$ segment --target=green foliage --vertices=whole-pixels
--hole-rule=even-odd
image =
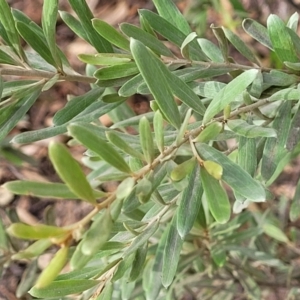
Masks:
[[[264,211],[259,202],[266,202],[270,208],[273,202],[270,187],[288,163],[300,153],[300,118],[299,101],[300,39],[297,33],[299,14],[294,14],[287,23],[274,15],[269,16],[266,27],[247,17],[242,24],[245,32],[277,56],[283,68],[264,68],[256,55],[231,28],[211,26],[219,45],[197,35],[171,0],[152,0],[158,13],[143,9],[139,11],[141,28],[125,23],[117,29],[94,17],[85,0],[68,0],[76,16],[60,11],[57,0],[44,1],[41,28],[18,10],[11,10],[6,1],[0,0],[0,154],[16,162],[26,158],[7,146],[7,141],[20,144],[29,143],[67,133],[71,139],[70,145],[79,144],[86,148],[82,161],[86,169],[92,169],[87,175],[66,146],[58,142],[49,144],[49,157],[62,183],[36,182],[27,180],[8,182],[2,186],[14,194],[44,198],[86,201],[91,208],[89,213],[76,223],[62,227],[51,224],[29,225],[21,222],[10,212],[6,211],[10,226],[0,219],[0,265],[6,266],[10,260],[27,260],[29,280],[22,279],[18,289],[18,296],[26,295],[27,299],[71,299],[74,293],[77,299],[146,299],[182,299],[189,296],[200,299],[259,299],[273,286],[284,287],[291,297],[299,294],[299,265],[294,259],[298,254],[299,228],[281,223],[283,212],[280,221],[271,209]],[[91,88],[87,93],[73,98],[53,116],[53,126],[12,136],[10,132],[34,104],[41,93],[58,82],[75,81],[90,84]],[[71,30],[95,48],[95,55],[81,53],[78,58],[94,70],[93,76],[75,73],[55,40],[55,28],[58,13]],[[148,95],[153,111],[137,116],[128,106],[125,99],[137,93]],[[294,225],[300,217],[300,180],[288,214]],[[36,263],[38,256],[58,248],[50,264],[40,273]],[[101,184],[117,181],[119,185],[114,192],[101,191]],[[248,63],[240,63],[229,56],[230,48],[236,49]],[[114,124],[106,128],[98,119],[107,113]],[[33,52],[23,51],[21,38],[31,47]],[[63,274],[59,274],[67,263],[71,267]],[[242,12],[242,7],[232,0],[232,5]],[[228,139],[233,140],[234,146],[229,148]],[[12,74],[24,79],[12,80]]]

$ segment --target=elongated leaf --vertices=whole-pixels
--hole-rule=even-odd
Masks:
[[[177,229],[177,213],[173,217],[170,228],[169,229],[167,238],[164,250],[163,258],[162,275],[162,282],[163,286],[167,288],[172,282],[176,274],[178,263],[179,262],[181,249],[182,249],[183,241],[180,236]]]
[[[210,27],[212,30],[215,36],[218,41],[221,52],[224,59],[224,61],[228,62],[229,50],[228,42],[222,29],[223,28],[217,27],[216,27],[212,24]]]
[[[221,131],[223,127],[223,125],[219,122],[215,122],[204,128],[204,129],[194,140],[194,142],[200,142],[205,143],[203,142],[208,142],[211,140],[212,140],[218,136]]]
[[[214,161],[206,160],[207,161],[203,161],[203,166],[209,175],[210,175],[214,178],[218,180],[220,180],[222,178],[223,170],[222,166],[215,162]]]
[[[22,37],[39,55],[46,61],[51,65],[56,66],[55,60],[54,59],[45,41],[37,34],[35,30],[34,30],[28,25],[22,22],[16,22],[16,26],[18,31]]]
[[[162,42],[152,35],[137,27],[131,24],[125,23],[120,24],[120,28],[124,34],[125,34],[129,37],[133,38],[141,42],[146,46],[152,50],[160,55],[172,57],[173,55],[172,53]]]
[[[235,163],[230,160],[227,156],[223,154],[219,151],[211,147],[206,144],[196,144],[196,147],[201,156],[205,160],[211,160],[216,162],[223,167],[223,171],[222,180],[228,184],[234,191],[240,194],[249,200],[258,202],[265,201],[266,196],[265,191],[261,185],[257,182],[245,171],[239,166]]]
[[[162,17],[148,10],[142,9],[138,12],[149,24],[154,30],[167,39],[171,42],[180,47],[185,39],[187,34],[190,33],[185,34],[176,26],[171,23]],[[195,39],[189,44],[190,51],[190,55],[191,59],[195,60],[204,61],[208,61],[208,59],[199,46]]]
[[[9,50],[11,48],[9,48],[5,46],[0,46],[0,63],[5,64],[13,65],[17,65],[19,64],[15,61],[13,57],[8,54]]]
[[[37,224],[33,226],[22,223],[13,223],[13,224],[9,226],[7,230],[8,234],[9,234],[16,237],[24,239],[42,239],[61,236],[67,233],[67,231],[62,228],[58,227],[45,225],[41,224]]]
[[[263,127],[254,125],[252,125],[243,120],[239,119],[234,119],[236,120],[228,120],[227,123],[228,127],[239,135],[249,138],[264,137],[276,137],[277,135],[276,131],[272,128]]]
[[[286,100],[299,100],[300,98],[300,91],[299,89],[291,88],[285,88],[287,89],[283,89],[273,94],[269,99],[269,101],[273,101]]]
[[[144,159],[144,156],[142,154],[132,147],[124,140],[117,134],[116,135],[115,131],[109,131],[107,132],[106,133],[107,139],[113,144],[124,152],[132,156],[142,160]]]
[[[53,57],[56,64],[56,66],[58,70],[62,70],[62,64],[61,59],[57,51],[56,41],[55,36],[56,38],[56,23],[58,11],[58,0],[45,0],[43,4],[42,21],[43,32],[44,32],[47,43],[50,51]]]
[[[18,181],[7,182],[3,186],[12,192],[16,194],[25,195],[31,195],[37,197],[55,198],[64,199],[77,199],[78,197],[77,195],[70,191],[68,187],[64,184],[58,183],[43,182],[27,181]],[[96,197],[100,197],[104,195],[103,191],[95,194]]]
[[[238,159],[238,164],[253,177],[255,173],[257,164],[257,155],[256,144],[255,139],[250,139],[245,137],[241,137],[239,138]]]
[[[289,242],[288,238],[282,230],[278,227],[270,223],[268,223],[263,225],[263,229],[265,233],[266,234],[275,239],[279,241],[284,243],[288,243]]]
[[[87,232],[83,240],[82,241],[81,250],[83,254],[87,256],[94,255],[104,244],[108,239],[109,238],[113,223],[109,210],[106,210],[104,213],[97,217]]]
[[[76,13],[80,20],[82,26],[90,42],[95,48],[99,53],[110,53],[114,52],[112,47],[111,45],[107,40],[97,33],[92,24],[93,15],[87,4],[88,3],[84,0],[69,0],[69,2],[72,8]]]
[[[67,12],[63,11],[59,11],[59,14],[61,18],[72,31],[78,36],[84,40],[88,41],[89,43],[89,39],[84,29],[81,25],[80,21],[77,19],[71,14]]]
[[[36,86],[35,91],[34,90],[28,95],[17,101],[17,103],[13,105],[12,109],[10,109],[9,114],[5,119],[0,121],[0,141],[4,139],[5,137],[10,131],[19,121],[27,112],[34,103],[38,97],[41,91],[41,86]]]
[[[164,134],[163,121],[163,117],[160,111],[159,110],[155,112],[153,120],[153,125],[155,136],[155,140],[158,148],[161,153],[165,152],[164,151]]]
[[[96,201],[93,191],[77,161],[73,158],[66,147],[62,144],[53,142],[49,146],[49,156],[54,167],[56,171],[60,177],[66,184],[73,193],[77,195],[81,199],[89,202],[95,205]]]
[[[86,280],[82,279],[84,280],[63,280],[52,282],[48,287],[40,289],[35,288],[34,286],[29,292],[33,297],[41,298],[62,297],[67,295],[80,293],[93,287],[100,283],[96,280]]]
[[[82,54],[78,55],[78,58],[82,61],[89,64],[96,65],[118,65],[123,63],[127,63],[131,61],[131,56],[129,55],[113,53],[114,54],[108,53],[99,53],[94,55],[90,54]]]
[[[128,63],[117,65],[106,67],[101,68],[94,73],[94,75],[97,79],[102,80],[118,79],[123,77],[127,77],[131,75],[135,75],[137,74],[139,70],[134,62],[128,62]]]
[[[129,247],[124,253],[122,257],[126,257],[134,252],[148,241],[149,238],[155,233],[158,228],[159,223],[158,221],[148,225],[146,229],[143,231],[134,239]]]
[[[224,59],[221,51],[215,44],[208,40],[203,38],[200,38],[196,40],[200,46],[202,50],[206,55],[208,57],[214,62],[218,62],[220,63],[224,62]]]
[[[135,256],[132,264],[132,268],[130,273],[129,278],[130,281],[134,281],[139,278],[139,277],[141,274],[141,270],[143,270],[143,266],[144,266],[147,255],[148,246],[147,243],[142,246],[143,247],[138,248],[135,254]]]
[[[104,160],[119,170],[126,173],[132,173],[128,165],[120,154],[108,143],[95,134],[92,130],[83,125],[79,123],[75,123],[68,126],[68,129],[71,135],[80,142],[98,155]]]
[[[52,244],[51,240],[47,238],[48,239],[40,239],[31,244],[31,245],[24,250],[17,253],[12,256],[12,259],[18,259],[16,260],[23,259],[30,259],[38,256],[45,252],[45,250],[49,248]]]
[[[146,117],[142,117],[139,124],[140,141],[143,152],[146,160],[150,165],[153,160],[154,158],[154,144],[152,135],[151,130],[150,124]]]
[[[285,146],[287,139],[290,126],[291,101],[285,101],[280,107],[278,111],[272,126],[277,132],[277,138],[272,137],[267,139],[263,152],[263,155],[261,169],[261,173],[264,179],[267,180],[271,178],[277,167],[277,165],[286,153],[286,149]]]
[[[131,49],[133,56],[140,71],[151,92],[155,98],[161,110],[171,124],[177,128],[181,127],[180,126],[180,117],[177,106],[175,102],[167,81],[165,77],[165,74],[168,70],[158,58],[151,52],[140,42],[133,39],[131,41]]]
[[[188,35],[191,31],[190,27],[188,23],[184,17],[180,12],[172,0],[153,0],[153,2],[160,16],[164,18],[186,35]]]
[[[214,178],[202,167],[200,171],[201,176],[201,180],[211,214],[212,214],[217,222],[222,224],[226,223],[229,219],[231,214],[231,209],[229,200],[226,192],[222,186],[221,186],[219,181]]]
[[[9,43],[19,55],[20,57],[21,58],[25,58],[25,55],[23,51],[15,25],[15,22],[12,15],[11,10],[6,0],[0,0],[0,10],[1,12],[0,17],[0,21],[4,28],[5,32],[6,32]]]
[[[267,47],[272,50],[273,50],[272,42],[271,41],[268,32],[267,28],[260,24],[256,21],[252,19],[248,18],[244,20],[242,24],[244,30],[252,37],[263,45]]]
[[[295,63],[299,61],[297,56],[293,42],[288,32],[284,23],[278,16],[274,15],[270,15],[268,18],[267,23],[268,32],[275,52],[280,60],[283,62],[286,61]]]
[[[105,39],[111,43],[122,49],[127,50],[129,50],[129,42],[125,37],[125,36],[120,33],[113,27],[104,21],[99,19],[93,19],[92,22],[93,26],[98,33]]]
[[[300,181],[299,179],[297,185],[296,190],[294,196],[292,200],[292,202],[289,213],[289,217],[292,222],[295,222],[300,216]]]
[[[178,232],[182,239],[189,233],[193,226],[198,214],[201,204],[201,200],[203,192],[203,188],[201,183],[200,174],[200,168],[199,164],[195,164],[192,172],[189,177],[189,183],[187,187],[183,191],[177,213],[177,228]]]
[[[238,36],[228,29],[227,29],[223,27],[222,28],[226,37],[235,48],[245,57],[251,62],[255,63],[259,66],[259,62],[255,56],[245,43],[245,42],[240,39],[239,36]]]
[[[174,168],[170,174],[171,179],[174,181],[179,181],[181,180],[189,174],[190,174],[195,167],[195,162],[196,164],[195,157],[192,157],[192,158],[178,165]]]
[[[204,124],[208,122],[213,117],[229,104],[247,88],[253,81],[256,77],[258,70],[252,70],[246,71],[234,79],[214,97],[207,109],[204,116],[203,121]]]
[[[67,261],[69,248],[66,246],[62,246],[57,252],[48,265],[42,272],[39,277],[35,285],[36,288],[39,289],[49,286],[58,275],[65,265]]]
[[[137,93],[138,87],[144,82],[143,78],[141,74],[139,74],[130,79],[125,83],[122,86],[119,90],[118,92],[120,96],[128,97]]]

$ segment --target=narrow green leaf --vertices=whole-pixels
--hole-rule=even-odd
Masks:
[[[263,229],[265,233],[266,234],[271,237],[280,242],[287,243],[289,242],[288,238],[282,230],[276,226],[270,223],[267,223],[263,225]]]
[[[118,102],[123,103],[127,98],[128,97],[123,97],[119,96],[116,92],[115,94],[107,94],[102,97],[102,101],[105,103],[114,103]]]
[[[267,47],[272,50],[273,50],[272,42],[271,41],[268,32],[267,28],[262,25],[256,21],[252,19],[248,18],[246,18],[243,22],[242,24],[243,28],[246,32],[247,33],[263,45]]]
[[[176,144],[179,145],[183,140],[186,133],[188,124],[190,121],[190,120],[192,113],[192,109],[188,109],[185,114],[184,119],[178,132],[178,134],[176,140]]]
[[[157,110],[154,115],[153,121],[153,125],[155,136],[155,140],[158,148],[161,153],[165,152],[164,151],[164,132],[163,117],[160,111],[158,110]]]
[[[190,29],[186,34],[181,31],[177,26],[168,21],[164,18],[150,11],[145,9],[140,9],[139,13],[149,24],[155,31],[179,47],[181,46],[186,37],[186,35],[190,33]],[[190,47],[190,55],[191,59],[195,60],[204,61],[208,61],[208,59],[201,49],[195,40],[190,43],[189,49]]]
[[[137,40],[144,44],[147,47],[157,54],[169,57],[173,57],[173,55],[171,51],[159,40],[157,38],[134,25],[126,23],[122,23],[120,26],[121,31],[129,37]]]
[[[56,253],[50,262],[47,266],[42,272],[37,280],[37,281],[34,287],[38,289],[41,289],[46,287],[49,286],[58,275],[66,264],[68,257],[69,248],[66,246],[62,246]]]
[[[199,164],[194,164],[193,170],[189,177],[189,183],[187,187],[183,191],[177,213],[177,228],[178,232],[182,239],[189,233],[193,226],[198,214],[201,204],[201,200],[203,192],[203,188],[201,183],[200,174],[200,168]]]
[[[300,181],[298,178],[298,181],[295,193],[293,197],[289,213],[289,217],[292,222],[295,222],[298,218],[299,220],[300,214]]]
[[[42,239],[56,237],[62,236],[68,232],[64,229],[59,227],[45,225],[41,224],[37,224],[33,226],[22,223],[14,223],[8,227],[7,230],[8,234],[19,238],[26,239]]]
[[[289,132],[288,137],[286,143],[286,147],[288,151],[292,151],[298,145],[300,138],[300,129],[299,131],[300,125],[300,109],[298,106],[298,110],[295,113],[291,123]]]
[[[259,61],[257,59],[253,53],[248,47],[245,43],[245,42],[240,39],[240,37],[235,34],[230,30],[223,27],[222,28],[226,37],[235,48],[245,57],[251,62],[256,63],[254,64],[260,65]]]
[[[122,258],[127,257],[131,254],[135,252],[138,248],[145,244],[148,240],[156,231],[158,229],[159,223],[158,221],[148,224],[147,228],[138,235],[132,242],[128,248],[124,252]]]
[[[165,245],[163,257],[162,276],[162,283],[165,288],[170,286],[176,274],[177,269],[180,257],[180,253],[182,248],[183,242],[177,229],[177,214],[175,214],[172,219]]]
[[[229,50],[228,42],[225,36],[224,32],[221,27],[216,27],[212,24],[210,27],[212,30],[215,36],[218,41],[219,45],[224,61],[228,62]]]
[[[222,166],[214,161],[206,160],[207,161],[203,161],[203,166],[209,175],[210,175],[217,180],[220,180],[222,178],[223,170]]]
[[[133,281],[137,280],[140,277],[141,273],[141,269],[142,271],[146,260],[148,248],[148,246],[146,242],[142,247],[138,248],[135,254],[135,256],[132,264],[132,268],[130,272],[129,279],[129,281]]]
[[[253,69],[246,71],[234,79],[228,84],[215,96],[210,104],[207,109],[204,116],[203,121],[204,124],[208,122],[213,117],[229,104],[247,88],[253,81],[256,77],[258,70]]]
[[[38,256],[45,252],[45,250],[49,248],[52,244],[51,239],[40,239],[36,241],[24,250],[14,254],[12,257],[12,259],[20,260],[21,259],[30,259]]]
[[[228,127],[239,135],[249,138],[264,137],[276,137],[277,135],[276,131],[272,128],[264,127],[253,125],[252,125],[241,119],[236,119],[234,120],[228,120],[227,123]]]
[[[14,104],[8,115],[5,119],[0,121],[0,141],[4,139],[6,136],[14,127],[19,121],[27,112],[34,103],[38,97],[41,91],[41,86],[36,86],[35,91],[33,91],[28,95],[18,100],[16,104]]]
[[[124,97],[128,97],[137,93],[138,87],[144,82],[143,78],[141,74],[138,74],[124,83],[118,91],[119,95]]]
[[[86,234],[82,241],[81,250],[82,253],[87,256],[93,255],[98,251],[101,249],[101,248],[109,238],[112,228],[113,222],[111,217],[110,212],[107,208],[105,212],[97,216],[95,221],[92,224],[86,233]]]
[[[130,62],[132,59],[130,55],[114,53],[99,53],[95,54],[79,54],[78,57],[80,60],[88,64],[97,65],[119,65],[121,64]]]
[[[82,124],[78,123],[74,123],[70,125],[69,124],[68,129],[70,133],[74,138],[101,157],[104,160],[119,170],[126,173],[132,173],[128,165],[125,161],[123,157],[108,143],[104,140],[98,136],[89,128],[88,128]]]
[[[46,61],[51,65],[56,66],[55,60],[54,59],[45,41],[37,34],[35,30],[34,30],[28,25],[22,22],[17,21],[16,24],[17,29],[20,34],[25,41]]]
[[[18,63],[13,57],[13,56],[8,54],[10,49],[6,46],[0,46],[0,62],[1,64],[18,65]]]
[[[43,4],[42,19],[42,25],[44,34],[50,51],[56,64],[57,69],[62,71],[62,64],[61,59],[57,51],[56,40],[56,23],[58,12],[58,0],[45,0]]]
[[[231,211],[230,203],[227,194],[225,190],[221,185],[219,181],[213,177],[202,167],[200,171],[201,176],[201,180],[208,204],[210,212],[218,223],[224,224],[230,219]]]
[[[267,24],[268,31],[274,50],[278,57],[282,62],[286,61],[291,62],[295,62],[293,63],[299,62],[295,49],[293,42],[290,36],[287,31],[285,23],[276,15],[273,14],[268,17]]]
[[[101,68],[97,70],[94,74],[94,75],[97,79],[102,80],[118,79],[123,77],[127,77],[131,75],[136,75],[139,71],[138,67],[137,67],[135,62],[129,62],[123,64],[115,65]]]
[[[5,183],[3,186],[12,192],[16,194],[23,195],[31,195],[37,197],[47,198],[70,199],[77,199],[78,197],[77,195],[70,191],[66,184],[58,183],[44,182],[26,181],[20,180],[18,181],[13,181]],[[95,191],[94,193],[96,197],[100,197],[106,194],[102,192]]]
[[[10,44],[18,54],[19,54],[20,58],[25,58],[25,55],[21,45],[18,33],[15,26],[15,22],[12,15],[11,10],[6,0],[0,0],[0,10],[1,12],[0,17],[0,21],[3,26],[5,31],[7,35],[8,40]]]
[[[40,289],[33,287],[29,292],[33,297],[42,298],[49,298],[53,297],[57,298],[58,297],[60,298],[67,295],[80,293],[89,289],[99,284],[99,281],[95,280],[61,280],[59,281],[55,281],[51,283],[48,287]]]
[[[215,44],[208,40],[203,38],[196,39],[202,50],[206,55],[208,57],[214,62],[218,62],[220,63],[224,62],[224,58],[221,51]]]
[[[77,19],[71,14],[67,12],[63,11],[59,11],[59,14],[61,18],[68,27],[78,36],[84,40],[88,41],[89,43],[89,39],[86,33],[79,20]]]
[[[79,270],[83,268],[92,258],[92,255],[84,255],[81,249],[83,242],[83,240],[82,239],[76,247],[70,260],[70,264],[71,270]]]
[[[251,139],[244,137],[239,137],[238,159],[238,163],[240,167],[244,169],[246,171],[253,177],[255,173],[257,165],[257,152],[255,139]]]
[[[276,70],[271,70],[273,71],[267,72],[269,73],[263,72],[263,80],[264,84],[267,84],[267,86],[277,86],[281,87],[285,86],[289,86],[297,82],[297,78],[292,74],[287,74],[287,73]]]
[[[71,155],[66,147],[63,144],[54,142],[49,145],[49,156],[52,163],[56,171],[60,177],[66,184],[73,193],[77,195],[81,199],[90,202],[91,204],[95,204],[96,200],[92,189],[90,185],[87,180],[85,175],[77,161]]]
[[[291,108],[291,101],[284,101],[278,110],[274,121],[273,122],[272,126],[277,132],[277,137],[271,137],[267,139],[263,152],[262,162],[261,167],[261,173],[263,177],[266,181],[271,178],[276,169],[279,162],[286,153],[286,143],[290,126],[291,118],[290,120]]]
[[[130,51],[129,50],[129,43],[128,39],[124,38],[126,37],[120,33],[113,27],[104,21],[99,19],[93,19],[92,22],[93,26],[98,33],[105,39],[111,43],[122,49]]]
[[[144,156],[142,154],[132,147],[123,139],[114,131],[107,131],[106,134],[108,140],[117,147],[125,153],[129,154],[131,156],[135,157],[139,159],[144,160]]]
[[[140,141],[143,152],[146,160],[148,164],[151,164],[154,159],[154,144],[151,129],[150,124],[147,118],[146,117],[142,117],[139,123],[139,127]]]
[[[282,89],[279,91],[273,94],[269,99],[270,102],[274,101],[287,100],[299,100],[300,98],[300,89],[292,88],[285,88],[287,89]]]
[[[181,127],[180,126],[180,117],[179,113],[178,108],[175,102],[169,86],[168,82],[165,77],[165,74],[168,70],[161,61],[140,42],[133,39],[131,39],[131,48],[132,54],[141,73],[150,90],[158,104],[161,110],[171,124],[177,128]]]
[[[222,180],[228,184],[234,191],[240,194],[246,198],[252,201],[259,202],[265,201],[266,196],[264,188],[256,181],[245,171],[239,166],[235,163],[231,161],[228,157],[216,149],[205,144],[196,144],[197,150],[201,156],[205,160],[211,160],[219,164],[223,167],[223,171]]]
[[[169,0],[153,0],[153,2],[160,16],[161,16],[172,24],[177,28],[183,33],[187,36],[191,31],[190,27],[187,21],[176,6],[173,1]]]
[[[88,3],[84,0],[69,0],[69,2],[72,8],[75,12],[79,18],[82,26],[90,42],[95,48],[99,53],[114,53],[113,49],[111,45],[107,40],[97,33],[92,24],[93,15],[87,4]]]
[[[197,33],[195,32],[191,32],[193,33],[188,34],[184,41],[183,42],[180,48],[182,56],[187,59],[191,58],[189,56],[189,44],[197,37]]]

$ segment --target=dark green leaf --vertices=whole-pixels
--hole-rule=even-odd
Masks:
[[[121,23],[120,28],[124,34],[125,34],[129,37],[133,38],[141,42],[156,53],[160,55],[172,57],[173,55],[172,53],[162,42],[152,35],[137,27],[131,24],[125,23]]]
[[[228,42],[225,36],[224,32],[221,27],[216,27],[212,24],[210,27],[212,30],[215,36],[218,41],[219,45],[224,61],[228,62],[229,50]]]
[[[95,77],[100,80],[106,80],[117,79],[130,76],[135,75],[140,71],[134,62],[129,62],[123,64],[115,65],[98,69],[94,74]]]
[[[107,40],[97,33],[92,24],[93,15],[87,4],[85,0],[69,0],[69,2],[72,8],[75,12],[79,18],[82,26],[90,42],[95,48],[99,53],[110,53],[114,52],[112,47],[111,45]]]
[[[299,100],[300,98],[300,90],[295,88],[285,88],[287,89],[282,89],[279,91],[273,94],[269,99],[270,102],[274,101],[285,100]]]
[[[59,280],[61,281],[56,281],[51,283],[48,287],[42,289],[38,289],[34,287],[29,291],[30,294],[35,297],[42,298],[60,297],[67,295],[80,293],[93,287],[100,283],[98,282],[100,281],[92,280]]]
[[[228,157],[219,151],[211,147],[206,144],[196,144],[196,147],[201,156],[205,160],[211,160],[216,162],[223,167],[223,171],[222,180],[228,184],[234,191],[242,195],[249,200],[258,202],[265,201],[265,191],[261,185],[257,182],[245,171],[239,166],[235,163],[231,161]]]
[[[130,79],[125,83],[122,86],[119,90],[118,92],[120,96],[128,97],[137,93],[138,87],[144,82],[143,78],[141,74],[139,74]]]
[[[250,139],[245,137],[241,137],[239,138],[238,159],[238,164],[253,177],[255,173],[257,164],[257,155],[256,144],[255,139]]]
[[[129,41],[120,33],[113,27],[107,23],[102,20],[98,19],[93,19],[92,22],[93,26],[98,33],[105,39],[111,43],[122,49],[127,50],[129,50]]]
[[[91,204],[95,204],[96,200],[92,189],[86,178],[84,173],[76,160],[72,156],[64,145],[60,143],[54,143],[54,142],[49,145],[49,156],[52,163],[56,171],[60,177],[66,184],[73,193],[77,195],[81,199],[90,202]]]
[[[86,63],[93,65],[119,65],[121,64],[130,62],[132,59],[130,55],[114,53],[100,53],[96,54],[79,54],[78,57],[80,60]]]
[[[148,164],[151,164],[154,158],[154,144],[151,129],[150,124],[146,117],[142,117],[139,123],[139,127],[140,139],[141,146],[146,160]]]
[[[220,182],[209,174],[203,167],[200,171],[201,176],[201,180],[211,214],[212,214],[217,222],[223,224],[227,222],[230,219],[231,211],[230,203],[225,189],[221,186]]]
[[[170,286],[176,274],[177,269],[183,242],[177,229],[177,214],[175,214],[172,219],[165,245],[164,250],[163,258],[162,275],[162,283],[165,288]]]
[[[147,255],[148,247],[147,243],[145,243],[142,247],[138,248],[135,254],[134,259],[132,263],[132,268],[130,272],[129,279],[129,281],[133,281],[137,280],[140,276],[144,266]]]
[[[141,73],[151,92],[155,98],[163,114],[167,117],[169,122],[177,128],[181,127],[180,126],[180,117],[179,112],[171,91],[167,80],[165,74],[168,70],[161,61],[140,42],[133,39],[131,41],[131,50],[134,58]]]
[[[280,60],[283,62],[287,61],[290,62],[294,62],[294,63],[299,61],[297,56],[293,42],[288,32],[284,23],[278,16],[274,15],[270,15],[268,18],[267,23],[268,32],[275,52]]]
[[[68,131],[69,129],[71,135],[80,142],[98,155],[104,160],[119,170],[126,173],[132,173],[128,165],[120,154],[108,143],[95,134],[90,128],[88,128],[82,124],[78,123],[75,123],[68,126]]]
[[[193,226],[198,214],[201,204],[201,200],[203,192],[203,188],[201,183],[200,174],[200,167],[198,162],[194,167],[192,172],[189,177],[189,183],[187,187],[183,191],[177,213],[177,228],[178,232],[182,239],[189,233]]]

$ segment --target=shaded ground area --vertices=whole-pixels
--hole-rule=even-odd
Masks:
[[[50,200],[42,200],[31,197],[15,197],[0,189],[0,217],[3,217],[3,209],[16,209],[21,220],[31,225],[47,218],[55,218],[57,225],[64,225],[72,223],[84,216],[90,208],[87,204],[73,202],[54,202]],[[47,154],[47,147],[49,139],[21,147],[23,153],[31,157],[28,163],[21,165],[13,165],[0,157],[0,184],[13,180],[20,179],[48,181],[60,181],[49,161]],[[64,106],[68,94],[79,95],[88,90],[89,86],[72,82],[64,82],[42,94],[36,104],[30,111],[28,115],[11,134],[43,128],[51,125],[54,113]],[[117,0],[113,1],[107,0],[100,1],[96,0],[86,0],[94,13],[95,17],[102,19],[115,26],[121,22],[138,23],[137,10],[141,8],[154,9],[153,4],[147,0]],[[194,13],[200,13],[202,9],[208,9],[207,19],[208,28],[212,22],[216,25],[231,24],[230,22],[240,22],[240,16],[236,15],[228,0],[221,0],[221,10],[209,8],[205,1],[192,0],[176,1],[181,10],[185,12],[188,18],[192,19]],[[243,0],[244,6],[249,16],[262,22],[266,21],[267,16],[271,13],[279,14],[283,18],[287,18],[299,5],[299,1]],[[83,66],[77,58],[79,53],[94,53],[93,49],[85,42],[78,38],[59,20],[57,27],[57,41],[61,48],[66,54],[72,66],[79,72],[83,72]],[[292,164],[286,167],[285,171],[272,186],[272,190],[277,197],[276,201],[287,201],[291,199],[295,190],[295,185],[298,180],[300,172],[300,162],[296,159]],[[6,271],[4,278],[0,281],[0,299],[16,299],[14,295],[16,288],[24,269],[24,264],[13,263]],[[43,0],[8,0],[9,4],[25,13],[35,22],[40,23]],[[133,109],[138,113],[145,113],[149,108],[147,99],[138,95],[128,100]],[[67,0],[61,0],[60,5],[60,10],[71,11]],[[268,51],[259,48],[260,55],[265,61],[268,65]],[[79,147],[73,149],[75,157],[80,157],[83,149]],[[61,141],[66,141],[68,137],[58,137]],[[241,33],[240,26],[236,26],[237,31]],[[108,119],[103,121],[110,124]],[[225,9],[228,14],[223,14]],[[226,15],[230,18],[225,19]]]

